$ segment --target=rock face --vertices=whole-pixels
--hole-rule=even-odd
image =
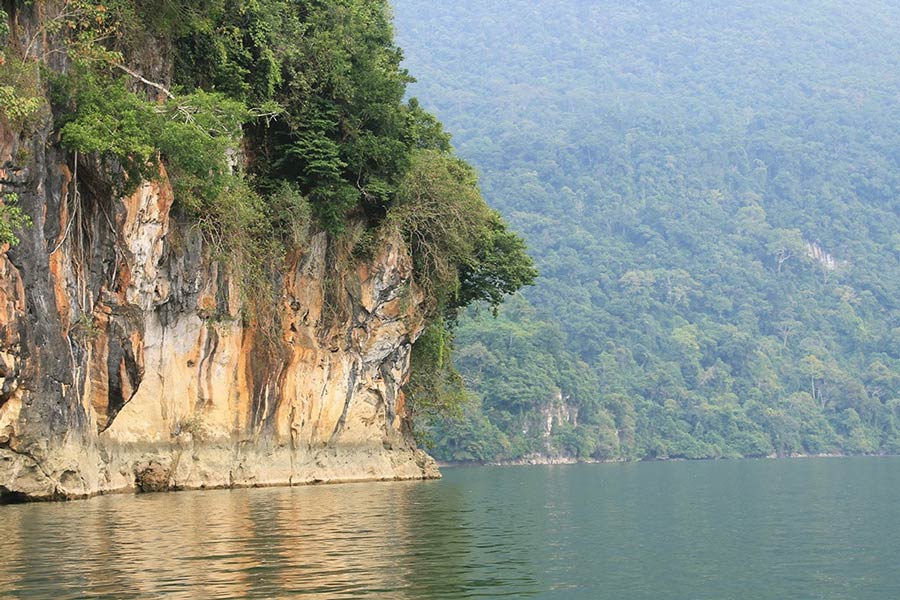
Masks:
[[[48,499],[81,497],[110,492],[439,477],[433,461],[413,445],[400,387],[408,376],[410,346],[423,328],[421,290],[413,283],[411,262],[401,240],[384,240],[372,257],[358,260],[323,233],[314,233],[275,269],[274,326],[242,318],[241,273],[211,255],[200,234],[173,214],[173,195],[164,173],[126,198],[117,198],[103,182],[102,170],[82,157],[76,164],[55,149],[48,128],[22,137],[0,124],[0,181],[34,222],[15,247],[0,250],[0,498]]]

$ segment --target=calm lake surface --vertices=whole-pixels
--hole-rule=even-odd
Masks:
[[[813,459],[445,469],[441,482],[384,483],[103,497],[74,503],[0,506],[0,597],[55,598],[95,597],[272,598],[292,596],[391,598],[491,598],[506,597],[645,599],[900,599],[900,459],[896,458]]]

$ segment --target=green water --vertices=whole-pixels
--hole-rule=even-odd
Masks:
[[[113,496],[72,503],[0,506],[0,597],[202,597],[269,598],[292,596],[391,598],[493,598],[504,597],[648,599],[899,599],[900,591],[900,462],[898,458],[830,459],[446,469],[444,481],[177,493],[140,496]]]

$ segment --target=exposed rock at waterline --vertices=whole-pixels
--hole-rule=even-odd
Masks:
[[[196,230],[174,218],[172,191],[164,174],[123,199],[102,186],[89,164],[81,164],[76,198],[73,167],[48,139],[49,126],[26,138],[0,125],[0,181],[18,193],[19,203],[34,223],[22,232],[20,245],[0,251],[0,497],[35,499],[75,498],[107,492],[274,485],[364,480],[439,477],[432,459],[414,447],[400,387],[408,376],[410,346],[423,328],[421,291],[414,284],[409,256],[400,240],[385,240],[369,259],[357,259],[320,232],[288,254],[278,274],[275,328],[242,318],[240,274],[213,257]]]

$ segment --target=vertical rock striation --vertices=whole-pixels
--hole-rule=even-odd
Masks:
[[[0,182],[15,193],[34,224],[21,233],[21,243],[0,253],[0,497],[35,499],[74,498],[109,492],[439,477],[433,461],[412,442],[400,387],[408,376],[410,347],[423,328],[421,291],[412,280],[412,264],[401,239],[385,239],[370,258],[358,259],[323,233],[314,233],[303,247],[293,250],[275,272],[277,300],[270,326],[242,318],[241,272],[212,257],[200,234],[173,214],[174,195],[164,174],[122,199],[104,185],[100,167],[80,158],[75,165],[53,147],[49,128],[21,137],[0,124]]]

